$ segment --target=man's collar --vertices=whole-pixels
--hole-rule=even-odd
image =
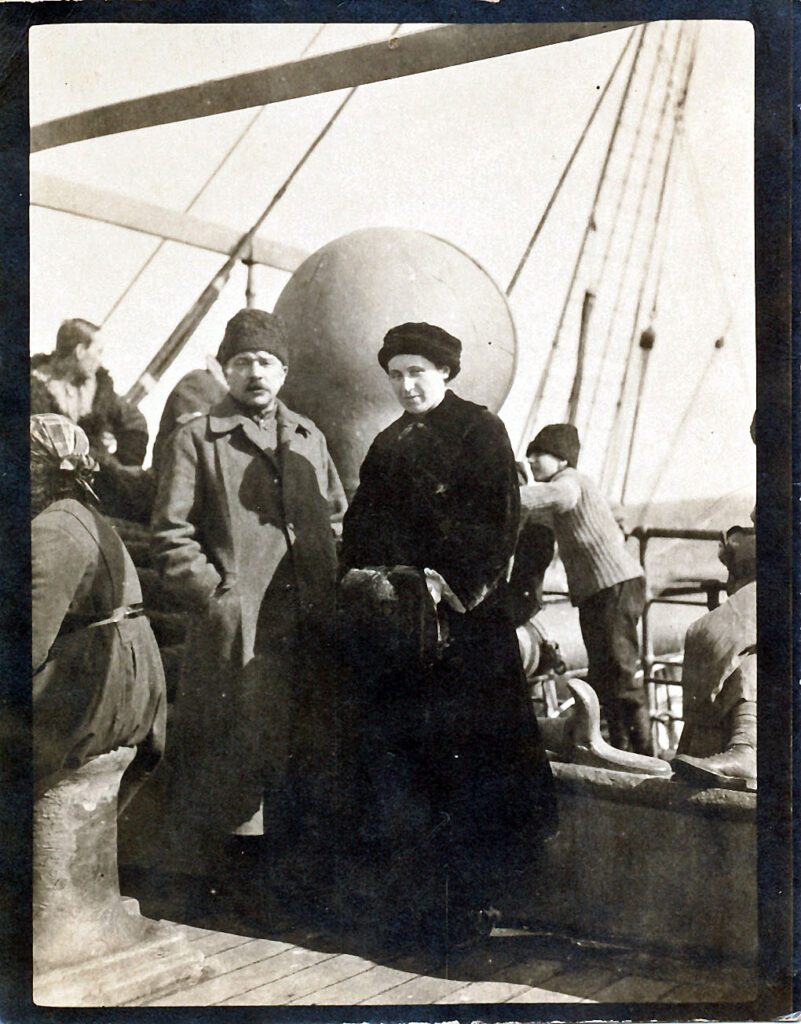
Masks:
[[[216,405],[211,408],[209,415],[209,426],[211,431],[216,434],[222,434],[227,433],[246,423],[253,423],[254,419],[247,411],[228,394]],[[277,398],[274,411],[279,425],[307,435],[309,431],[302,418]]]

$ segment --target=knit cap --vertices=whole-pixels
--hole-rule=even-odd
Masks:
[[[573,424],[565,423],[549,424],[541,429],[528,446],[526,454],[530,456],[533,452],[538,451],[550,454],[558,458],[565,459],[571,468],[576,468],[580,450],[580,443],[577,429]]]
[[[286,367],[289,361],[289,347],[281,320],[273,314],[259,309],[247,308],[239,311],[228,321],[223,339],[217,354],[217,359],[222,367],[235,355],[247,351],[266,351],[280,359]]]

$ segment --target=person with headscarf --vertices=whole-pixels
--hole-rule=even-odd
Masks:
[[[62,773],[79,768],[91,759],[121,747],[137,747],[137,755],[123,778],[122,804],[157,765],[165,748],[166,698],[164,675],[156,641],[147,619],[142,613],[142,596],[136,570],[120,538],[98,510],[93,484],[96,467],[85,431],[61,414],[32,415],[30,422],[33,721],[34,780],[37,791],[44,791]]]
[[[458,397],[447,386],[460,370],[461,342],[439,326],[407,322],[388,331],[377,356],[403,413],[375,438],[361,466],[359,485],[343,521],[341,602],[345,640],[354,668],[343,726],[353,753],[352,892],[361,888],[367,918],[377,922],[383,941],[452,948],[479,940],[493,922],[493,904],[535,872],[538,850],[557,824],[553,781],[523,673],[515,631],[507,603],[507,573],[518,536],[519,504],[517,469],[505,426],[489,409]],[[353,621],[365,644],[353,644]]]
[[[240,310],[228,323],[217,355],[230,392],[206,414],[190,417],[173,430],[162,452],[153,520],[154,556],[168,594],[194,614],[175,702],[176,724],[171,759],[170,826],[176,836],[174,866],[185,874],[206,877],[227,907],[257,913],[262,898],[271,895],[257,880],[262,867],[273,888],[293,889],[293,864],[308,863],[317,848],[330,846],[329,824],[333,798],[326,778],[332,767],[331,676],[321,667],[334,615],[336,563],[332,518],[341,517],[344,493],[324,437],[312,421],[290,410],[278,397],[290,363],[289,344],[280,320],[269,312],[251,308]],[[192,863],[178,859],[189,851]]]

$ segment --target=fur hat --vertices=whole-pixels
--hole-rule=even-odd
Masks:
[[[450,371],[447,379],[451,380],[459,373],[462,345],[459,340],[441,328],[427,323],[407,323],[391,328],[384,337],[383,345],[378,354],[378,360],[384,370],[388,373],[388,363],[395,356],[405,354],[415,354],[424,356],[437,366],[448,366]]]
[[[541,429],[528,446],[526,453],[528,457],[535,451],[543,452],[565,460],[571,468],[576,468],[580,450],[580,443],[577,428],[572,424],[564,423],[550,424]]]
[[[222,367],[234,356],[244,351],[266,351],[279,358],[286,367],[289,361],[289,348],[281,320],[273,314],[259,309],[247,308],[239,311],[228,321],[223,339],[217,354],[217,359]]]

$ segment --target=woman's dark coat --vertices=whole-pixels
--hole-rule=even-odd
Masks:
[[[146,617],[128,618],[118,622],[86,628],[88,623],[106,618],[117,608],[141,604],[142,598],[137,572],[120,538],[101,515],[73,499],[62,499],[51,504],[31,522],[32,586],[32,640],[34,775],[38,783],[61,771],[78,768],[92,758],[123,746],[139,746],[138,754],[127,775],[153,770],[161,755],[165,740],[166,698],[164,675],[155,638]]]
[[[386,674],[373,664],[354,674],[350,727],[360,738],[355,770],[358,801],[363,805],[357,829],[373,863],[395,862],[407,852],[411,872],[416,874],[423,858],[448,861],[452,881],[474,897],[485,898],[512,881],[506,872],[534,858],[541,839],[555,829],[556,813],[551,774],[524,679],[517,642],[506,604],[506,573],[517,541],[519,510],[517,471],[505,427],[496,415],[447,391],[442,403],[423,417],[405,414],[377,436],[362,465],[359,486],[343,522],[344,568],[403,565],[437,570],[465,607],[465,614],[446,609],[450,638],[441,661],[428,672],[415,667]]]

